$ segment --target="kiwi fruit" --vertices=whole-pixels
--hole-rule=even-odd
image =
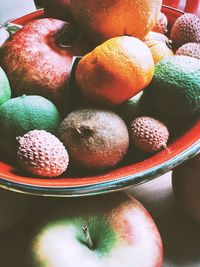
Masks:
[[[88,107],[86,108],[80,108],[75,110],[68,114],[66,118],[61,122],[58,133],[60,139],[67,149],[71,160],[75,165],[91,170],[105,170],[111,168],[120,162],[127,153],[129,146],[129,135],[127,127],[125,123],[118,114],[110,110],[100,108]]]

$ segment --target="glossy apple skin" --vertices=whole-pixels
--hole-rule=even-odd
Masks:
[[[30,196],[25,195],[9,191],[4,189],[0,189],[0,234],[1,234],[8,231],[22,219],[24,215],[27,211],[30,206],[32,201],[32,197]]]
[[[172,185],[174,194],[177,200],[180,205],[195,221],[200,222],[200,152],[199,154],[195,156],[195,157],[173,170],[172,177]]]
[[[70,267],[74,266],[91,267],[120,267],[124,266],[129,267],[157,267],[162,266],[163,254],[163,250],[161,238],[157,228],[151,216],[141,204],[136,200],[127,196],[123,193],[114,193],[107,195],[95,196],[65,200],[58,208],[55,208],[56,212],[49,215],[35,232],[28,252],[28,258],[27,267],[61,267],[65,266]],[[87,224],[94,244],[94,249],[89,248],[81,228],[85,223]]]
[[[10,40],[3,45],[0,51],[0,64],[6,73],[10,82],[13,92],[13,96],[18,96],[24,94],[42,95],[57,104],[63,103],[63,100],[66,96],[66,90],[72,65],[72,59],[74,55],[83,55],[90,49],[81,35],[76,38],[71,32],[70,38],[72,37],[76,39],[70,40],[71,46],[67,47],[61,47],[58,43],[58,35],[67,23],[60,20],[49,18],[43,18],[41,19],[33,20],[25,24],[24,27],[15,33]]]
[[[68,0],[42,0],[41,2],[44,9],[45,16],[48,17],[55,18],[66,21],[72,21],[72,15],[70,11],[69,4],[70,1]]]

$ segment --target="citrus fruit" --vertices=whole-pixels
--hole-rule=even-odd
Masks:
[[[24,95],[19,97],[9,99],[5,103],[0,106],[0,148],[6,152],[10,155],[15,155],[17,147],[16,137],[21,136],[30,131],[36,129],[41,130],[45,130],[55,134],[61,121],[60,115],[56,107],[52,102],[41,96],[34,95],[28,96]]]
[[[113,37],[125,35],[130,35],[139,38],[143,38],[152,28],[156,22],[158,18],[161,7],[162,1],[160,0],[129,0],[125,1],[121,0],[116,0],[112,1],[104,0],[99,1],[97,0],[71,0],[69,4],[70,9],[75,20],[78,24],[89,37],[93,41],[99,44]]]
[[[11,90],[9,82],[7,77],[5,73],[1,67],[0,68],[0,105],[2,104],[9,99],[10,99],[11,95]]]
[[[170,56],[173,56],[174,54],[172,49],[170,45],[171,45],[171,43],[170,41],[164,34],[156,32],[151,31],[145,36],[144,41],[151,51],[154,61],[155,64],[164,59]]]
[[[142,111],[142,107],[143,108],[140,100],[141,100],[143,92],[143,90],[136,95],[126,101],[120,105],[115,108],[115,112],[124,120],[127,125],[129,125],[129,124],[135,117],[139,116]]]
[[[149,87],[144,90],[144,94],[147,94],[149,100],[152,104],[157,112],[164,118],[174,121],[180,122],[181,121],[185,121],[191,118],[195,115],[200,111],[200,60],[191,57],[185,56],[178,56],[176,55],[163,60],[156,64],[155,69],[155,73],[151,83]]]
[[[149,84],[153,76],[154,70],[154,61],[150,50],[145,43],[136,38],[128,36],[122,36],[113,38],[112,38],[100,45],[90,52],[81,58],[77,66],[75,74],[77,84],[82,94],[89,99],[95,102],[109,106],[114,106],[120,104],[135,95]]]

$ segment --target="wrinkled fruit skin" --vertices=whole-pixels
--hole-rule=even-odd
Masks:
[[[64,146],[59,140],[58,138],[51,134],[43,130],[34,130],[29,132],[23,136],[17,138],[19,145],[17,156],[19,162],[22,167],[32,174],[47,177],[53,177],[61,175],[67,168],[69,159],[67,151]]]
[[[175,47],[179,47],[186,43],[192,42],[196,43],[200,43],[200,18],[196,15],[188,13],[185,13],[185,14],[179,17],[175,22],[173,26],[171,31],[170,38],[173,42],[173,44]]]
[[[43,19],[33,20],[29,22],[21,29],[14,34],[10,40],[3,45],[0,55],[0,62],[10,81],[13,92],[13,96],[18,96],[24,94],[34,94],[43,96],[51,100],[56,104],[62,104],[66,94],[69,75],[71,70],[72,58],[74,54],[78,53],[77,44],[72,47],[66,48],[60,47],[57,42],[57,35],[63,28],[66,24],[66,22],[51,18],[45,18]],[[80,55],[81,53],[81,49],[79,49]]]
[[[131,126],[130,133],[131,139],[133,143],[136,147],[142,151],[149,153],[151,152],[155,152],[159,150],[167,147],[167,142],[169,137],[169,133],[167,128],[164,124],[157,120],[153,118],[147,117],[137,117],[132,121]]]
[[[94,108],[86,108],[84,109],[76,110],[70,113],[61,123],[59,129],[59,137],[67,149],[71,160],[78,166],[91,170],[105,170],[111,168],[121,161],[128,151],[129,143],[129,137],[128,130],[123,120],[115,113],[109,110],[105,110]]]
[[[160,13],[158,19],[155,25],[152,30],[152,31],[164,34],[168,33],[167,32],[168,20],[165,14],[161,12]]]
[[[195,43],[188,43],[183,45],[176,51],[176,55],[180,55],[189,56],[195,58],[200,59],[200,42],[199,44]]]

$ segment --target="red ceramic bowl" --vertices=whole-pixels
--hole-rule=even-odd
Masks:
[[[68,174],[58,178],[40,178],[29,176],[28,178],[27,174],[22,172],[16,162],[6,161],[3,155],[2,155],[0,163],[0,186],[8,189],[31,194],[51,196],[74,196],[98,194],[127,188],[134,185],[148,181],[172,169],[179,164],[185,161],[200,152],[200,120],[197,119],[175,139],[171,142],[167,148],[148,158],[136,163],[118,167],[102,174],[87,176],[78,175],[73,177]],[[33,19],[42,18],[44,15],[42,10],[40,10],[22,17],[13,21],[12,23],[23,24]],[[163,6],[162,11],[167,15],[170,25],[173,25],[175,19],[183,13],[179,10]]]

